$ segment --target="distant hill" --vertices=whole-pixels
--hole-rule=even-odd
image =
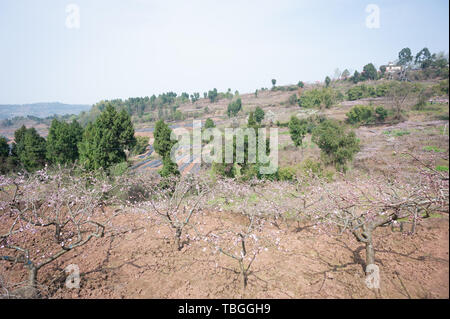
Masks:
[[[19,105],[0,105],[0,120],[12,118],[16,116],[23,116],[25,117],[29,115],[38,117],[43,118],[54,115],[78,114],[84,111],[88,111],[92,107],[91,105],[71,104],[65,104],[57,102],[52,102],[50,103],[38,103]]]

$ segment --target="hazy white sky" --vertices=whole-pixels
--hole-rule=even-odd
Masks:
[[[296,84],[299,80],[308,81],[323,80],[326,75],[332,75],[336,68],[362,69],[364,64],[371,62],[378,66],[396,58],[400,50],[408,45],[414,53],[427,46],[431,52],[449,51],[449,0],[369,0],[318,0],[312,1],[272,0],[225,0],[220,1],[192,0],[177,1],[131,0],[0,0],[0,104],[16,104],[49,101],[92,104],[103,99],[124,98],[157,94],[168,91],[183,92],[203,92],[216,87],[220,92],[229,89],[252,93],[256,88],[269,87],[271,78],[276,78],[279,84]],[[380,7],[380,28],[372,29],[366,27],[366,6],[372,2]],[[80,29],[71,29],[66,27],[66,6],[73,3],[80,7]]]

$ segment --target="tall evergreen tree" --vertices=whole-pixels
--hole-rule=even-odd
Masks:
[[[12,150],[12,155],[19,161],[21,166],[26,170],[31,172],[41,168],[45,166],[46,150],[46,142],[44,138],[39,135],[35,128],[30,128],[28,129],[24,126],[23,126],[15,132],[15,139]]]
[[[255,121],[260,125],[265,116],[265,113],[260,106],[256,107],[254,114]]]
[[[79,123],[75,120],[71,124],[55,119],[52,121],[47,140],[47,159],[52,163],[64,164],[76,161],[79,157],[78,146],[77,144],[82,140],[83,129]]]
[[[111,104],[107,104],[105,109],[93,124],[91,122],[85,129],[82,140],[79,144],[79,149],[80,161],[86,168],[91,169],[107,168],[114,164],[122,162],[126,160],[126,150],[131,151],[136,143],[133,125],[130,116],[123,109],[119,114]]]

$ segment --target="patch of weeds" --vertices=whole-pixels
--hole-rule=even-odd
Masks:
[[[405,130],[392,130],[394,131],[387,130],[389,131],[384,131],[383,134],[388,135],[397,136],[395,137],[400,137],[405,135],[409,135],[410,133],[409,131]]]
[[[449,167],[447,166],[441,165],[439,165],[435,167],[436,171],[441,172],[449,172]]]
[[[429,152],[442,153],[446,151],[435,146],[425,146],[424,148],[423,146],[423,150]]]

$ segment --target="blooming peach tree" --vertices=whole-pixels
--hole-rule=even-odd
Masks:
[[[52,170],[46,168],[31,175],[23,175],[12,177],[0,176],[0,261],[15,264],[22,264],[28,271],[27,287],[32,291],[31,296],[37,296],[38,272],[45,266],[53,262],[68,252],[86,244],[94,238],[104,237],[105,225],[99,221],[103,217],[102,208],[106,203],[106,195],[113,187],[104,176],[72,167],[59,167]]]

